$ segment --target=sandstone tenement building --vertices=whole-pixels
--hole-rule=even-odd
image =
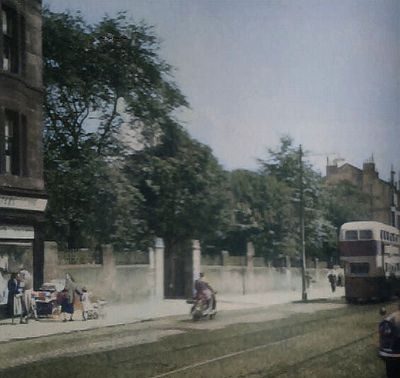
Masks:
[[[327,165],[326,172],[326,182],[333,184],[342,181],[348,181],[369,195],[370,201],[369,205],[370,211],[370,220],[377,221],[400,228],[400,190],[399,186],[395,181],[395,172],[391,171],[391,178],[389,182],[380,179],[378,173],[375,168],[375,164],[372,157],[363,164],[363,168],[361,169],[347,163],[339,167],[336,163]]]
[[[42,228],[47,200],[44,189],[42,147],[42,110],[43,96],[42,73],[42,0],[0,0],[1,15],[0,20],[0,305],[5,304],[6,282],[10,273],[24,267],[34,272],[34,286],[40,285],[43,278],[43,235]]]

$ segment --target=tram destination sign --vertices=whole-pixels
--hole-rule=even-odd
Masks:
[[[44,212],[47,204],[47,199],[37,198],[25,197],[6,195],[0,195],[0,208],[5,208],[23,210],[35,211]]]

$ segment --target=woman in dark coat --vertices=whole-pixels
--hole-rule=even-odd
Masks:
[[[12,273],[10,278],[8,281],[8,292],[7,309],[9,317],[14,318],[14,303],[15,295],[18,294],[18,286],[17,275],[16,273]]]
[[[66,314],[69,314],[69,321],[73,320],[74,309],[74,305],[75,293],[81,294],[80,290],[72,277],[68,272],[65,280],[65,287],[60,296],[61,311],[63,314],[63,322],[67,321]]]
[[[63,322],[67,322],[67,314],[69,314],[69,320],[72,321],[73,311],[74,313],[73,304],[74,303],[71,303],[67,288],[64,288],[62,292],[59,294],[58,301],[61,306],[61,312],[63,315]]]

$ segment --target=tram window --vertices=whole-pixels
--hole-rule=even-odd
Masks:
[[[345,234],[345,240],[358,240],[358,234],[356,230],[352,230],[350,231],[346,231]]]
[[[359,232],[359,236],[360,240],[369,240],[373,239],[372,230],[360,230]]]
[[[350,272],[353,274],[368,274],[369,272],[369,263],[351,263],[350,266]]]

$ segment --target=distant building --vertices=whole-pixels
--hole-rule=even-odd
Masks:
[[[372,157],[363,164],[362,170],[347,163],[339,167],[336,163],[327,165],[326,170],[326,182],[333,184],[343,181],[348,181],[370,196],[370,219],[367,220],[377,221],[400,228],[400,183],[395,183],[395,173],[391,171],[391,180],[388,182],[379,178],[379,175],[375,168],[375,164]]]
[[[42,115],[43,95],[42,72],[42,5],[41,0],[0,0],[1,15],[0,20],[0,304],[6,302],[4,286],[10,272],[16,271],[23,266],[34,273],[34,286],[40,285],[43,278],[43,230],[44,212],[47,201],[44,189],[42,146]]]

